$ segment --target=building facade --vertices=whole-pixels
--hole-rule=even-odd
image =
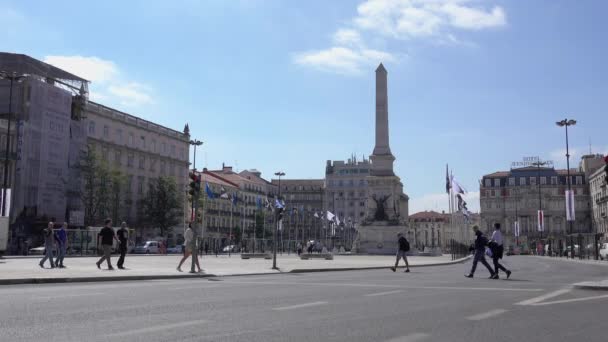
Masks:
[[[370,175],[371,165],[369,159],[357,160],[355,156],[345,161],[327,161],[325,176],[325,192],[324,203],[325,209],[338,216],[340,220],[345,221],[352,220],[355,224],[362,223],[365,219],[367,214],[368,188],[368,181],[367,177]]]
[[[322,236],[320,218],[323,214],[325,191],[324,187],[325,181],[322,179],[281,179],[280,185],[281,189],[281,197],[284,199],[286,207],[283,222],[283,228],[287,233],[287,239],[295,241],[315,240]],[[278,179],[272,179],[271,183],[278,187]]]
[[[160,176],[173,176],[182,195],[188,170],[189,136],[187,132],[179,132],[99,104],[88,101],[88,81],[56,67],[22,54],[0,53],[0,69],[21,77],[11,85],[8,79],[0,79],[0,106],[8,113],[9,101],[12,107],[10,131],[10,146],[8,174],[8,186],[11,190],[11,244],[20,245],[20,240],[39,235],[36,230],[48,220],[65,221],[76,227],[84,225],[83,182],[83,159],[90,144],[98,156],[107,161],[111,169],[119,171],[126,176],[125,197],[117,204],[121,211],[120,220],[127,220],[131,225],[137,221],[136,205],[145,195],[149,181]],[[9,115],[1,115],[0,120],[0,144],[6,144]],[[0,178],[4,176],[4,168],[0,167]]]
[[[521,244],[531,247],[541,240],[557,248],[564,248],[569,234],[592,234],[591,215],[591,207],[588,184],[585,174],[581,169],[574,169],[570,171],[571,186],[574,193],[575,218],[573,222],[566,221],[566,209],[565,192],[567,188],[567,170],[557,170],[551,167],[528,166],[484,175],[480,182],[480,206],[481,210],[480,227],[485,232],[492,232],[494,223],[500,223],[508,245],[514,245],[517,239]],[[542,208],[544,215],[544,232],[539,232],[537,211]],[[519,224],[519,237],[516,238],[514,229],[516,220]]]
[[[607,184],[608,178],[608,159],[606,165],[596,168],[595,171],[590,174],[589,179],[591,202],[593,218],[593,225],[596,232],[602,235],[605,242],[608,238],[608,188]]]
[[[181,195],[185,192],[189,166],[189,144],[190,138],[188,128],[181,132],[158,125],[154,123],[97,103],[89,102],[86,107],[86,117],[84,124],[86,130],[87,142],[98,158],[108,163],[111,169],[119,171],[126,177],[125,191],[122,200],[120,217],[132,224],[140,221],[138,207],[145,196],[150,182],[159,177],[170,177],[174,179]]]

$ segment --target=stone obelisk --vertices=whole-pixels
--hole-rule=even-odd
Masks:
[[[395,158],[391,152],[389,144],[388,108],[387,71],[381,63],[376,70],[376,94],[375,141],[375,145],[373,153],[370,157],[372,164],[371,175],[376,176],[394,176],[393,165]]]
[[[408,204],[409,198],[403,191],[403,185],[393,169],[395,158],[391,152],[389,144],[388,105],[387,72],[381,63],[376,70],[375,147],[370,158],[372,163],[370,175],[366,178],[368,186],[368,198],[366,204],[367,215],[357,230],[356,250],[360,253],[377,254],[395,254],[397,247],[396,242],[398,233],[407,233]]]

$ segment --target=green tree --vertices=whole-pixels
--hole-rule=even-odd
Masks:
[[[101,223],[105,218],[110,217],[116,222],[120,219],[120,213],[123,187],[125,182],[123,174],[118,170],[111,169],[107,162],[99,158],[90,144],[82,160],[81,169],[84,184],[82,193],[85,215],[85,225],[93,225]]]
[[[180,222],[181,207],[180,194],[177,190],[177,186],[173,178],[165,177],[160,177],[149,183],[148,193],[142,203],[144,215],[144,221],[151,226],[156,226],[160,228],[160,234],[163,238],[168,231],[174,226]]]

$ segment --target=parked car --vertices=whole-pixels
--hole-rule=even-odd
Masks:
[[[135,248],[134,253],[139,254],[155,254],[159,252],[159,243],[156,241],[146,241],[143,245],[137,246]]]
[[[36,247],[29,249],[29,254],[32,255],[43,255],[45,251],[45,247],[43,244],[42,246]]]
[[[168,248],[167,251],[168,254],[182,254],[183,252],[183,245],[176,245],[176,246]]]
[[[238,251],[238,246],[234,245],[227,245],[229,246],[225,246],[222,250],[222,252],[227,253],[237,253]]]
[[[599,255],[601,260],[608,260],[608,243],[601,243],[600,246]]]
[[[566,249],[564,252],[564,256],[567,256],[572,257],[577,256],[580,254],[580,250],[579,245],[574,245],[574,255],[572,255],[571,251],[571,247],[569,244],[566,248]]]

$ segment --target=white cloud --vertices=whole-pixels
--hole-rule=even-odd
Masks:
[[[326,71],[342,74],[360,74],[363,69],[377,64],[381,62],[394,62],[399,61],[395,53],[366,47],[362,33],[403,40],[431,38],[432,42],[445,45],[474,46],[476,45],[457,38],[454,30],[480,30],[489,28],[500,27],[506,25],[506,13],[500,6],[494,6],[490,11],[470,3],[473,0],[366,0],[357,7],[357,16],[352,19],[348,27],[339,28],[332,36],[333,46],[325,49],[296,53],[293,59],[294,63]]]
[[[149,88],[141,84],[134,82],[118,85],[112,85],[108,87],[109,93],[119,98],[120,98],[122,104],[130,106],[136,105],[147,104],[152,104],[154,99],[148,94]]]
[[[333,34],[333,40],[336,45],[343,46],[357,46],[357,47],[362,45],[362,40],[359,32],[353,29],[340,29]]]
[[[296,64],[313,67],[321,70],[334,72],[342,74],[357,74],[361,73],[364,67],[374,66],[382,62],[391,62],[396,60],[392,54],[382,51],[364,48],[332,47],[325,50],[312,51],[296,54],[293,60]]]
[[[76,55],[74,56],[46,56],[44,59],[45,62],[67,71],[88,80],[92,82],[90,89],[90,99],[97,102],[111,102],[114,100],[122,105],[131,107],[154,103],[151,88],[141,83],[128,80],[123,73],[114,62],[93,56],[88,57]]]
[[[114,79],[120,74],[115,64],[111,61],[104,60],[97,57],[69,56],[46,56],[43,61],[47,63],[67,71],[92,82],[104,83]]]
[[[352,20],[356,27],[400,39],[406,39],[433,36],[444,36],[450,34],[451,29],[478,30],[506,25],[506,13],[500,6],[495,6],[489,11],[469,4],[471,0],[368,0],[357,7],[358,16]]]
[[[416,197],[410,198],[409,203],[409,214],[411,215],[415,213],[427,210],[428,211],[434,210],[432,211],[443,212],[441,211],[449,212],[449,201],[447,193],[431,193]],[[469,192],[464,196],[468,209],[473,212],[479,212],[480,208],[479,195],[479,191],[475,192]]]

